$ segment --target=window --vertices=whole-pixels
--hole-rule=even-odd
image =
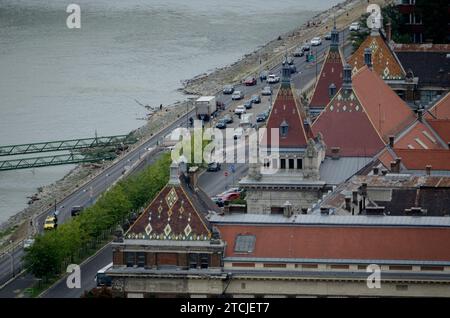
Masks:
[[[280,168],[282,169],[286,169],[286,159],[281,159],[280,162]]]
[[[297,169],[302,169],[303,168],[302,165],[302,159],[297,159]]]
[[[133,267],[135,264],[135,253],[133,252],[126,252],[125,254],[126,262],[126,266],[129,267]]]
[[[189,253],[189,268],[197,268],[198,262],[198,254],[191,253],[190,255]]]
[[[234,251],[238,253],[252,253],[254,249],[256,239],[256,235],[243,235],[239,234],[236,238]]]
[[[289,159],[288,161],[289,165],[289,169],[294,169],[294,159]]]
[[[143,252],[138,252],[137,254],[136,252],[137,260],[137,266],[140,267],[145,267],[146,263],[146,254]]]
[[[280,133],[281,137],[286,137],[288,133],[288,125],[286,121],[285,120],[281,123],[280,128]]]
[[[209,254],[200,254],[200,266],[203,270],[204,269],[209,267]]]

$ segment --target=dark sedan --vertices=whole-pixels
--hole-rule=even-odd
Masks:
[[[258,95],[252,95],[251,100],[253,103],[257,104],[261,103],[261,97]]]

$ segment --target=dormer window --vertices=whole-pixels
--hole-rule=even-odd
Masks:
[[[288,133],[288,124],[285,120],[281,123],[280,128],[280,136],[282,137],[286,137]]]

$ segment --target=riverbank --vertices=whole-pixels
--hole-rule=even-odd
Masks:
[[[307,23],[294,30],[271,41],[259,49],[244,56],[236,62],[228,66],[216,70],[208,74],[202,74],[184,82],[181,89],[185,94],[206,95],[214,94],[221,90],[224,84],[239,82],[250,74],[258,74],[260,70],[270,68],[280,62],[285,52],[289,52],[299,45],[317,35],[322,35],[330,31],[333,25],[333,18],[335,14],[337,27],[342,28],[360,17],[365,11],[368,2],[357,0],[347,0],[317,15],[309,20],[309,28]],[[0,239],[0,246],[10,241],[17,242],[30,234],[28,225],[31,219],[54,205],[55,200],[58,201],[74,191],[82,184],[89,181],[106,168],[113,163],[108,162],[104,164],[91,164],[78,166],[62,179],[50,185],[42,187],[36,195],[37,200],[22,211],[12,217],[6,222],[0,225],[0,232],[6,233]],[[141,140],[149,137],[168,123],[173,121],[186,111],[186,103],[177,103],[158,112],[143,126],[134,131]],[[380,3],[385,1],[370,1]]]

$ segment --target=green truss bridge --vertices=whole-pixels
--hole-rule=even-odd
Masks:
[[[65,140],[44,142],[24,144],[4,146],[0,146],[0,156],[4,156],[23,155],[27,154],[48,152],[63,151],[71,151],[83,149],[105,147],[132,144],[136,142],[136,138],[129,135],[117,135],[115,136],[98,137],[79,139]]]
[[[64,155],[44,156],[0,161],[0,171],[23,169],[34,168],[49,166],[61,165],[68,164],[74,164],[90,162],[97,162],[116,159],[116,155],[111,153],[104,154],[99,154],[95,155],[91,154],[68,154]]]

